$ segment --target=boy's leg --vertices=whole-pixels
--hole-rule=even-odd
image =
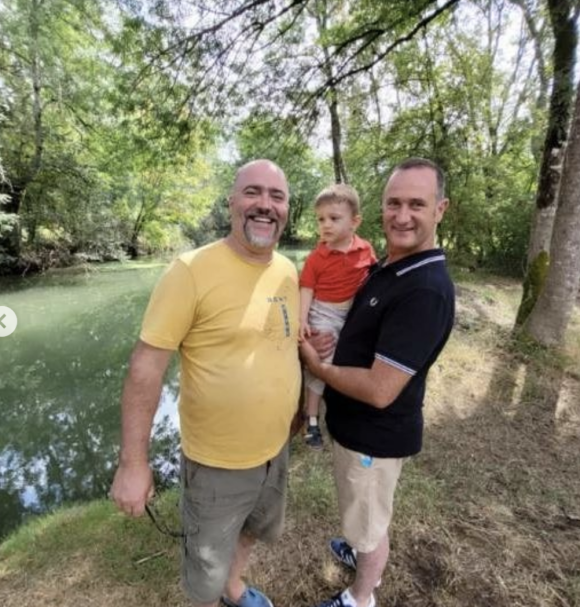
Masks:
[[[318,418],[319,414],[319,408],[322,395],[313,391],[311,388],[307,387],[306,390],[306,403],[305,412],[308,419],[308,423],[312,423],[310,418]]]
[[[323,445],[323,441],[319,423],[319,408],[322,395],[314,390],[310,387],[306,387],[306,402],[305,411],[307,418],[307,425],[304,438],[307,445],[315,449],[321,449]]]

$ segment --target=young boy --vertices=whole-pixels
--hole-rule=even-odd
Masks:
[[[317,197],[314,204],[320,238],[320,242],[307,258],[300,279],[300,326],[299,335],[301,340],[310,336],[312,328],[333,333],[337,337],[342,327],[354,295],[366,277],[370,266],[376,262],[376,256],[370,243],[358,237],[355,233],[361,221],[358,196],[354,188],[344,184],[337,184],[324,189]],[[325,383],[306,372],[306,412],[308,419],[305,441],[312,448],[321,450],[323,443],[318,421],[319,407]]]

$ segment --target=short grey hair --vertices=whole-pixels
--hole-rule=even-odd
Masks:
[[[437,187],[436,197],[438,201],[445,198],[445,176],[441,167],[431,160],[419,157],[411,157],[401,162],[394,167],[389,177],[398,171],[403,171],[416,168],[427,168],[432,170],[436,173]]]

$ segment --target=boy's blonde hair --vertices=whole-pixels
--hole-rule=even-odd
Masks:
[[[338,183],[327,187],[320,192],[316,198],[314,204],[314,208],[317,209],[321,206],[328,203],[341,202],[347,203],[354,217],[360,215],[360,203],[358,194],[354,188],[346,184]]]

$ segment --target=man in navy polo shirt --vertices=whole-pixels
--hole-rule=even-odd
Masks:
[[[427,372],[445,345],[452,328],[454,316],[454,288],[447,271],[443,250],[435,248],[436,229],[448,205],[444,192],[444,175],[437,165],[427,159],[411,158],[395,167],[386,185],[382,202],[383,226],[387,241],[387,255],[371,268],[368,278],[358,291],[339,338],[332,364],[323,362],[311,343],[305,342],[301,347],[303,359],[311,372],[327,384],[324,396],[327,406],[326,422],[334,444],[333,462],[343,537],[331,540],[331,551],[342,563],[357,571],[352,587],[321,603],[317,607],[375,607],[374,589],[379,583],[389,555],[388,527],[390,523],[394,493],[404,459],[419,452],[422,444],[423,418],[422,410]]]

